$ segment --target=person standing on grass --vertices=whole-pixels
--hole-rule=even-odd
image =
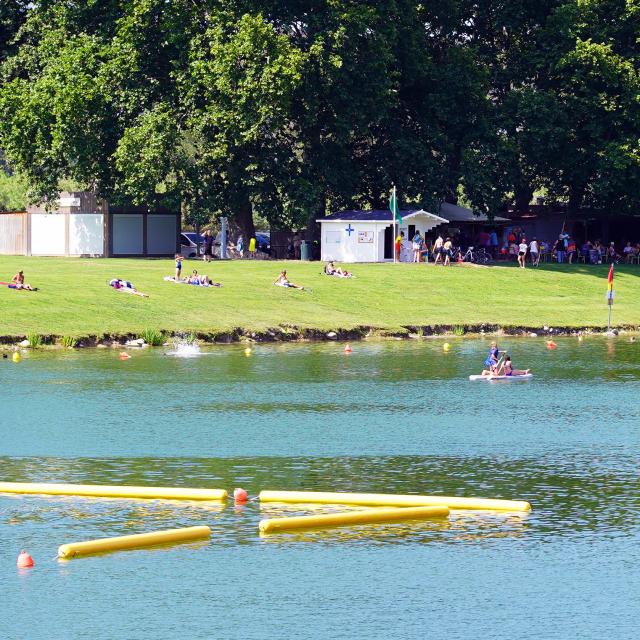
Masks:
[[[239,235],[237,240],[236,249],[238,253],[240,258],[244,258],[244,239],[242,235]]]
[[[300,236],[298,232],[295,232],[292,242],[293,246],[294,254],[294,260],[301,260],[301,245],[302,241]]]
[[[251,259],[255,258],[256,250],[256,238],[252,236],[249,242],[249,256]]]
[[[537,267],[539,264],[540,255],[539,254],[539,246],[536,238],[534,238],[529,245],[529,252],[532,264],[532,266]]]
[[[521,268],[525,268],[525,263],[528,247],[527,243],[525,238],[522,238],[518,247],[518,263]]]
[[[404,240],[404,232],[400,231],[398,235],[395,239],[395,249],[396,261],[400,261],[402,245]]]
[[[412,240],[413,260],[414,263],[420,263],[420,256],[423,244],[423,240],[421,234],[417,230]]]
[[[443,245],[444,261],[443,266],[449,266],[453,255],[453,247],[451,239],[447,237]]]
[[[555,244],[556,256],[558,263],[563,263],[565,258],[565,243],[564,234],[561,234]]]
[[[443,254],[443,247],[444,241],[441,235],[439,233],[434,244],[433,250],[434,258],[434,264],[438,264],[436,263],[442,258],[444,262]]]
[[[205,262],[209,262],[212,260],[213,252],[213,245],[214,239],[212,234],[210,230],[206,230],[204,234],[203,253],[203,259]]]
[[[182,258],[181,254],[175,254],[175,274],[174,279],[176,282],[180,282],[182,263],[183,258]]]

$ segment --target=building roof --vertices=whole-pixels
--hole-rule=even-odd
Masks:
[[[485,214],[476,215],[471,209],[450,203],[444,202],[440,208],[439,213],[447,218],[451,222],[471,222],[482,223],[503,222],[509,222],[509,218],[494,216],[491,221]]]
[[[333,213],[326,217],[317,219],[316,222],[333,222],[352,221],[375,222],[393,222],[393,217],[390,210],[350,210]],[[449,220],[420,209],[418,210],[400,210],[400,216],[404,219],[419,216],[428,217],[440,224],[449,222]]]

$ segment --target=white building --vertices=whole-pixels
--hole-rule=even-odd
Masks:
[[[381,262],[393,260],[394,227],[391,211],[374,210],[370,211],[341,211],[316,221],[321,224],[321,261],[332,260],[345,263],[362,262]],[[417,230],[424,237],[425,233],[442,224],[446,224],[449,220],[422,210],[406,210],[400,212],[402,223],[396,226],[395,233],[403,232],[406,244],[410,246],[411,241]],[[401,259],[410,259],[410,250],[402,252]]]
[[[48,211],[43,205],[31,206],[24,212],[0,212],[0,255],[83,256],[117,257],[132,256],[170,256],[180,250],[180,213],[166,210],[149,211],[140,207],[115,208],[89,192],[62,192],[52,211]]]

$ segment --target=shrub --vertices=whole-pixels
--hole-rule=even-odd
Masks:
[[[77,346],[77,339],[71,336],[63,336],[60,341],[62,346],[66,348],[73,348]]]
[[[151,346],[163,346],[165,339],[164,332],[153,329],[145,329],[140,337],[144,339],[145,343]]]
[[[463,336],[465,333],[465,327],[461,325],[456,325],[453,330],[454,335],[459,336]]]
[[[29,346],[32,348],[37,348],[43,345],[43,339],[42,335],[38,334],[28,334],[27,337],[27,341],[29,342]]]

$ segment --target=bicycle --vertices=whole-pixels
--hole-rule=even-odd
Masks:
[[[486,265],[492,262],[492,258],[490,254],[483,248],[478,249],[474,251],[475,248],[473,246],[469,246],[466,252],[462,258],[463,262],[468,262],[481,265]]]

